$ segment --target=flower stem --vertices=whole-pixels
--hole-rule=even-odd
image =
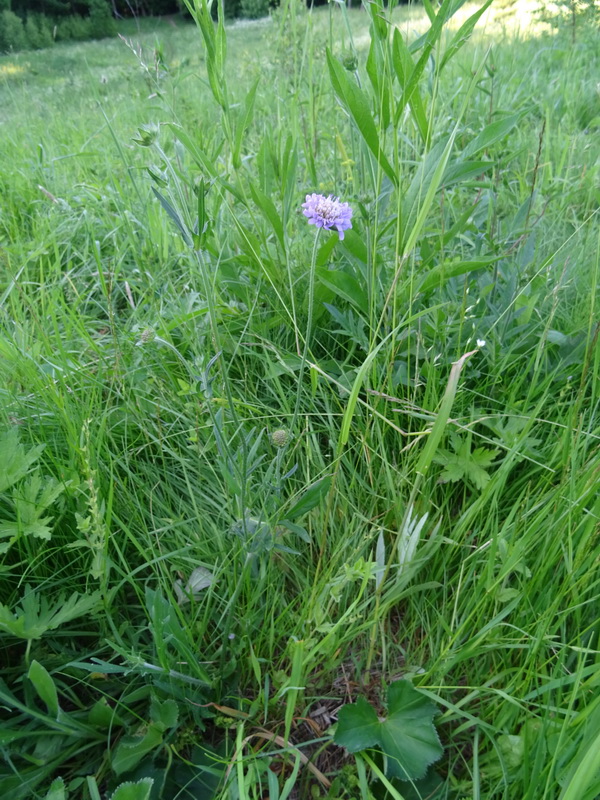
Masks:
[[[299,413],[302,385],[311,338],[312,330],[312,323],[314,303],[314,289],[316,266],[316,262],[320,229],[317,229],[313,247],[309,276],[308,305],[308,315],[306,331],[303,351],[298,380],[294,412],[290,427],[290,431],[293,436]]]

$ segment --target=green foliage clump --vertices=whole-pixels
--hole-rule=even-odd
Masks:
[[[117,34],[116,24],[109,6],[106,0],[89,0],[89,34],[91,38],[98,39],[111,37]]]
[[[35,50],[48,48],[52,46],[54,42],[51,23],[45,15],[41,14],[32,14],[27,17],[25,24],[25,31],[28,47]]]
[[[542,2],[539,7],[538,12],[540,19],[556,28],[570,28],[573,40],[576,40],[579,28],[600,25],[600,3],[596,0],[553,0],[553,2]]]
[[[15,51],[23,49],[27,46],[27,38],[22,21],[15,13],[8,9],[0,11],[0,52],[4,52]]]
[[[256,19],[268,16],[269,12],[270,4],[269,0],[241,0],[240,9],[242,16],[249,19]]]
[[[90,38],[90,20],[79,15],[73,15],[63,19],[58,23],[56,36],[57,40],[69,40],[82,41]]]
[[[142,20],[129,50],[117,39],[1,60],[0,117],[9,119],[0,153],[0,685],[3,755],[0,761],[0,799],[169,800],[174,797],[369,800],[394,797],[521,798],[593,800],[598,762],[597,678],[600,379],[597,320],[600,267],[598,230],[597,43],[581,35],[577,47],[487,31],[467,42],[480,12],[444,32],[457,0],[403,9],[371,1],[361,10],[337,4],[309,14],[302,0],[283,0],[270,25],[214,26],[209,6],[198,0],[202,52],[190,26]],[[309,226],[300,208],[305,195],[337,195],[355,211],[346,236]],[[46,14],[65,19],[55,0],[46,0]],[[96,108],[99,92],[107,113],[105,126]]]

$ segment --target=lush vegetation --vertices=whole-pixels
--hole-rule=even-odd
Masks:
[[[123,25],[124,38],[0,57],[0,669],[0,794],[13,799],[331,798],[594,800],[600,784],[599,603],[600,350],[598,343],[600,105],[597,38],[591,26],[546,28],[519,3],[464,5],[457,0],[402,9],[372,5],[349,12],[339,3],[314,12],[287,0],[268,23],[224,28],[198,0],[197,26],[155,21]],[[301,205],[309,194],[334,195],[353,209],[352,228],[340,234],[309,225]]]

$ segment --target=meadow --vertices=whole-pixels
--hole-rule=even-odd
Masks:
[[[338,2],[311,11],[289,0],[264,21],[223,25],[197,0],[196,23],[177,18],[120,22],[121,38],[0,56],[0,793],[11,800],[261,800],[593,800],[600,795],[600,360],[598,311],[600,260],[600,31],[587,22],[555,30],[541,22],[529,0],[346,8]],[[313,193],[340,199],[308,201],[323,227],[310,224],[302,206]]]

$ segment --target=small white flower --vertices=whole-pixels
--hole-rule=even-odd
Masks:
[[[481,348],[485,347],[486,343],[486,341],[482,339],[477,339],[476,341],[477,347]]]

